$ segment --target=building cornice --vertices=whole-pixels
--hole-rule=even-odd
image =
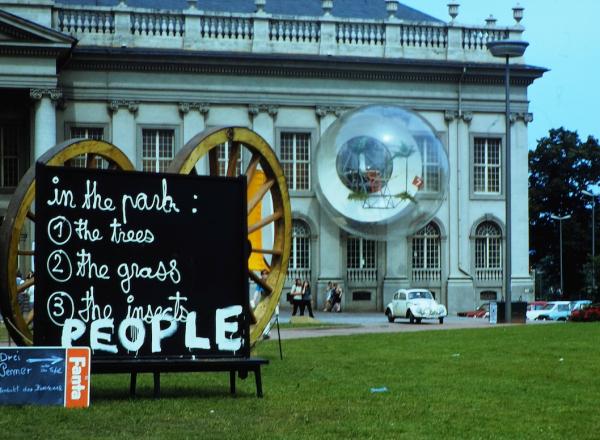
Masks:
[[[446,62],[405,59],[377,59],[365,57],[338,57],[231,53],[200,52],[177,50],[160,50],[84,47],[77,47],[65,68],[70,70],[97,71],[115,71],[181,73],[246,76],[309,78],[321,79],[420,82],[439,82],[483,84],[504,84],[504,64]],[[528,86],[536,79],[542,76],[546,69],[525,65],[512,65],[511,70],[511,84]]]

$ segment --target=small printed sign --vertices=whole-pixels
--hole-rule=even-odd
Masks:
[[[90,349],[86,347],[66,348],[44,347],[0,347],[0,405],[56,405],[72,408],[89,406],[90,386]]]
[[[489,307],[489,320],[490,324],[497,324],[497,317],[498,311],[497,302],[491,301]]]

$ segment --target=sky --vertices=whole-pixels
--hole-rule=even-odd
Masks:
[[[538,139],[547,135],[550,129],[561,127],[577,132],[583,141],[590,135],[600,140],[600,0],[519,0],[520,5],[525,8],[521,24],[526,28],[522,38],[530,44],[525,54],[525,63],[550,69],[542,78],[536,80],[529,88],[530,111],[534,118],[528,129],[528,147],[534,149]],[[517,4],[517,0],[457,0],[460,5],[456,22],[473,25],[485,24],[485,20],[491,13],[497,20],[497,26],[514,25],[512,8]],[[440,19],[449,21],[447,0],[399,0],[404,4]]]

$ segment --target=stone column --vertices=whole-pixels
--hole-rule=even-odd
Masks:
[[[183,143],[184,145],[193,137],[203,131],[206,127],[205,122],[209,112],[209,103],[189,102],[181,102],[178,106],[183,120]]]
[[[108,105],[108,109],[112,116],[112,143],[119,147],[128,157],[133,164],[139,169],[137,149],[135,116],[138,110],[139,106],[138,102],[122,100],[113,100]]]
[[[344,242],[343,242],[340,229],[321,208],[319,211],[319,239],[318,248],[320,265],[317,286],[320,297],[325,290],[328,280],[342,285],[346,301],[348,293],[345,283],[346,278],[345,269],[346,265],[343,259],[344,254],[343,249]],[[322,135],[326,130],[337,118],[342,113],[342,109],[338,107],[328,106],[316,106],[316,113],[320,120],[320,135]],[[318,307],[323,307],[323,298],[319,297]]]
[[[30,89],[30,97],[35,101],[34,130],[34,144],[33,157],[34,161],[56,144],[56,110],[55,105],[62,96],[62,92],[58,89]]]
[[[274,105],[259,104],[253,104],[249,106],[248,111],[251,117],[253,130],[263,137],[271,147],[275,151],[275,121],[278,111],[278,106]]]
[[[206,121],[210,108],[210,103],[188,102],[181,102],[179,105],[179,110],[183,120],[183,145],[187,144],[193,137],[205,130],[206,126]],[[196,172],[200,175],[209,175],[209,170],[207,154],[204,157],[200,158],[196,164]]]
[[[343,107],[331,106],[316,106],[316,113],[320,120],[320,135],[322,135],[327,129],[344,111]]]
[[[511,248],[512,276],[512,301],[526,301],[533,299],[533,281],[530,275],[528,244],[529,244],[528,177],[525,171],[528,160],[527,135],[527,124],[533,120],[533,115],[529,113],[511,114],[511,128],[512,150],[511,154],[512,178],[511,190],[512,194],[512,244]]]

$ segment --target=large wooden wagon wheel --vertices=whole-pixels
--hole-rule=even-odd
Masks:
[[[13,340],[19,345],[33,345],[33,311],[24,314],[19,304],[19,295],[35,284],[34,277],[17,286],[17,273],[20,259],[27,258],[33,260],[34,250],[20,248],[21,234],[33,230],[35,219],[35,163],[29,169],[21,180],[10,202],[3,222],[0,228],[0,257],[2,258],[0,266],[0,306],[6,327]],[[105,167],[114,169],[133,170],[134,166],[123,152],[115,146],[105,141],[86,139],[77,139],[64,142],[53,147],[40,157],[38,161],[49,165],[60,166],[83,166],[89,168]]]
[[[265,281],[252,269],[248,273],[251,280],[260,285],[266,293],[258,303],[253,311],[250,338],[251,346],[258,341],[269,322],[279,302],[286,276],[291,246],[291,207],[286,183],[282,168],[274,152],[263,138],[253,131],[243,127],[225,127],[206,130],[192,138],[175,157],[168,171],[173,173],[188,174],[201,174],[235,176],[244,173],[248,183],[248,231],[249,237],[256,231],[270,231],[272,245],[268,248],[253,247],[250,254],[268,256],[268,274]],[[270,208],[266,211],[260,207],[266,203]]]

